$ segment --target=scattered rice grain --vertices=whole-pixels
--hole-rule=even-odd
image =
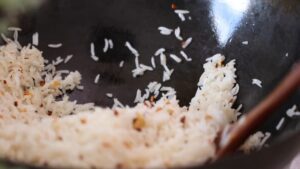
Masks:
[[[64,63],[68,63],[73,57],[73,55],[67,55],[67,56],[64,61]]]
[[[58,48],[62,47],[62,43],[58,43],[56,44],[48,44],[48,47],[51,48]]]
[[[133,47],[127,40],[125,44],[125,45],[131,52],[134,56],[138,57],[139,55],[138,51],[134,48]]]
[[[170,35],[173,31],[173,30],[162,26],[160,27],[158,27],[158,29],[160,32],[160,34],[165,35]]]
[[[189,62],[190,61],[192,61],[192,58],[189,58],[185,52],[184,51],[180,51],[180,53],[183,57],[185,60]]]
[[[39,44],[39,33],[37,32],[33,34],[32,39],[32,44],[36,46],[40,45]]]
[[[286,118],[282,117],[279,122],[276,126],[276,130],[280,130],[285,120],[285,119]]]
[[[183,39],[181,36],[181,32],[180,27],[177,27],[174,32],[175,36],[178,40],[182,41]]]
[[[189,38],[185,41],[182,43],[182,48],[184,49],[188,47],[191,43],[192,41],[192,37]]]
[[[258,79],[254,79],[256,78],[252,79],[252,84],[256,85],[261,88],[262,88],[262,81]]]
[[[99,81],[100,79],[100,74],[97,74],[94,80],[94,82],[96,85]]]
[[[123,59],[119,64],[119,67],[122,68],[124,64],[124,63]]]
[[[183,60],[182,59],[178,57],[178,56],[174,54],[170,54],[169,56],[176,62],[179,63]]]

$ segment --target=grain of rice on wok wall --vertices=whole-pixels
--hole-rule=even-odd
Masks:
[[[236,82],[234,60],[224,65],[214,66],[224,61],[224,56],[216,55],[208,59],[204,67],[205,71],[200,78],[199,85],[203,86],[198,89],[189,107],[180,107],[176,98],[169,100],[163,97],[154,104],[139,104],[134,107],[118,108],[113,109],[96,107],[91,104],[81,105],[69,100],[64,91],[73,89],[80,84],[81,76],[79,72],[70,72],[64,79],[57,73],[54,65],[44,65],[44,60],[39,50],[34,47],[25,47],[21,50],[17,50],[17,45],[12,43],[0,47],[0,157],[37,166],[48,165],[54,167],[99,168],[159,168],[176,167],[202,163],[214,156],[215,148],[213,141],[218,131],[236,118],[236,112],[232,106],[236,97],[232,91]],[[63,95],[62,101],[55,100],[58,95]],[[69,116],[72,112],[75,115]]]

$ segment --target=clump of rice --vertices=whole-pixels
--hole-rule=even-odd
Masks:
[[[237,92],[232,92],[236,82],[234,60],[223,66],[225,57],[219,54],[209,58],[204,66],[204,72],[200,78],[198,89],[189,107],[180,107],[176,98],[174,89],[167,87],[162,87],[157,83],[153,82],[148,85],[148,92],[153,91],[154,95],[159,90],[168,93],[155,103],[145,102],[132,107],[125,106],[115,97],[113,109],[96,107],[91,104],[78,104],[74,101],[70,101],[65,91],[73,90],[80,85],[81,76],[79,72],[69,72],[65,78],[56,73],[55,65],[51,64],[45,65],[41,52],[34,47],[28,46],[19,50],[16,44],[12,42],[0,48],[0,157],[11,160],[41,166],[47,165],[53,167],[91,168],[162,168],[179,167],[202,163],[215,156],[216,149],[214,140],[218,132],[228,124],[236,120],[236,110],[232,108],[235,101]],[[62,99],[58,100],[59,95]]]
[[[64,78],[61,77],[61,73],[66,73],[65,71],[60,72],[56,70],[54,66],[64,61],[60,56],[51,64],[44,66],[44,60],[39,50],[32,46],[23,47],[20,51],[15,43],[12,42],[0,47],[0,100],[1,100],[0,107],[0,112],[5,119],[15,119],[13,118],[21,119],[24,117],[25,119],[33,117],[29,114],[36,112],[37,116],[48,116],[48,114],[55,116],[60,116],[72,113],[77,113],[76,109],[81,106],[69,100],[67,96],[65,95],[66,91],[75,89],[80,83],[81,77],[80,73],[76,71],[72,72],[67,72],[67,74]],[[63,99],[59,101],[55,98],[62,96]],[[24,112],[22,116],[18,115],[20,112]]]

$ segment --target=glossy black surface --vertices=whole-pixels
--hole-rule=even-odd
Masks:
[[[190,62],[185,62],[178,64],[169,59],[167,64],[175,70],[170,81],[162,84],[175,87],[180,104],[187,105],[195,93],[198,80],[203,71],[202,66],[206,58],[218,53],[224,54],[228,60],[236,59],[237,65],[238,82],[240,86],[240,92],[238,96],[238,104],[244,104],[243,112],[247,112],[271,91],[291,67],[295,61],[300,59],[300,0],[252,0],[180,0],[176,1],[166,0],[63,0],[48,0],[40,8],[21,17],[19,26],[23,28],[21,39],[22,44],[30,43],[33,32],[40,32],[40,43],[39,48],[44,52],[44,56],[50,60],[60,56],[64,57],[69,54],[74,54],[74,58],[67,64],[59,66],[59,69],[79,70],[83,76],[82,83],[85,87],[84,91],[76,91],[71,94],[72,98],[82,102],[93,102],[101,106],[108,106],[112,105],[112,99],[106,98],[105,93],[111,93],[123,103],[132,105],[137,88],[144,89],[150,81],[162,81],[162,69],[159,65],[154,72],[146,72],[144,76],[137,78],[132,78],[131,71],[134,67],[134,58],[124,45],[125,41],[130,41],[140,54],[140,61],[147,65],[151,65],[150,58],[158,48],[165,47],[168,53],[179,54],[181,43],[172,36],[162,36],[157,29],[160,26],[175,28],[180,25],[183,38],[193,37],[193,42],[185,51],[194,60]],[[281,165],[285,165],[299,148],[294,140],[300,141],[300,137],[294,137],[290,145],[282,145],[272,146],[267,150],[248,156],[236,155],[206,168],[222,168],[239,169],[243,167],[254,168],[282,168]],[[300,91],[298,90],[270,119],[261,129],[272,133],[274,144],[299,130],[299,118],[288,119],[280,131],[275,131],[275,126],[284,115],[286,109],[295,104],[300,105]],[[186,9],[190,11],[191,20],[181,22],[171,7],[172,3],[176,4],[178,9]],[[114,43],[114,49],[105,54],[102,51],[104,43],[104,38],[111,38]],[[100,58],[99,62],[93,61],[90,57],[90,42],[95,42],[96,53]],[[257,78],[263,81],[263,88],[261,89],[251,84],[252,78]],[[50,43],[58,43],[63,42],[63,47],[58,49],[51,49],[46,46]],[[100,72],[101,79],[98,85],[93,83],[95,77]],[[123,60],[125,61],[124,68],[119,68],[118,63]],[[242,41],[248,41],[249,45],[243,45]]]

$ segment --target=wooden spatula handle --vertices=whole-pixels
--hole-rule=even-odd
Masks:
[[[271,113],[275,111],[300,85],[300,65],[298,62],[291,71],[269,96],[248,113],[243,120],[243,122],[239,122],[234,125],[232,129],[227,136],[225,145],[219,145],[219,149],[217,152],[217,159],[236,150],[240,147],[249,136],[251,134],[269,117]],[[223,139],[225,138],[220,138]]]

